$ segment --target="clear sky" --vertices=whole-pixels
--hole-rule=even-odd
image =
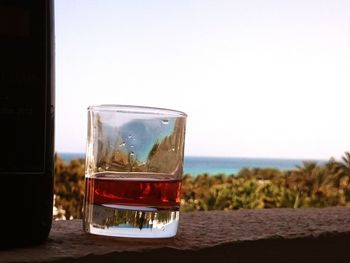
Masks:
[[[248,157],[329,158],[333,156],[337,158],[350,148],[350,1],[343,0],[169,0],[56,0],[56,152],[85,152],[87,106],[99,104],[124,104],[163,107],[181,110],[188,114],[186,141],[186,155]]]

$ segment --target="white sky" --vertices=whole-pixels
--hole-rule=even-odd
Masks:
[[[186,155],[249,157],[323,158],[338,157],[350,149],[350,1],[346,0],[210,0],[159,0],[155,1],[147,0],[56,0],[56,151],[61,152],[85,152],[87,106],[99,104],[129,104],[171,108],[184,111],[188,114],[186,141]]]

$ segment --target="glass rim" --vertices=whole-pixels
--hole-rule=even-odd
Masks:
[[[129,113],[134,114],[142,114],[157,115],[161,116],[182,117],[187,117],[187,114],[181,111],[165,108],[156,107],[144,106],[129,105],[113,104],[103,104],[99,105],[94,105],[88,106],[87,110],[89,111],[108,112]]]

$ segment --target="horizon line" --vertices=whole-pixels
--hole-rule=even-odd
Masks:
[[[328,158],[320,158],[300,157],[262,157],[242,156],[222,156],[218,155],[214,156],[206,155],[186,155],[183,157],[198,158],[204,158],[223,159],[256,159],[281,160],[293,160],[312,161],[327,161],[332,158],[336,159],[337,160],[338,159],[332,156]],[[83,152],[55,152],[55,154],[70,154],[85,155],[85,153]]]

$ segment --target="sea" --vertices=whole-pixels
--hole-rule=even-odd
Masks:
[[[296,168],[296,166],[301,165],[305,159],[290,159],[268,158],[253,158],[231,157],[209,157],[189,156],[185,156],[184,161],[184,174],[190,174],[195,176],[206,173],[211,175],[222,174],[229,175],[233,174],[237,174],[242,168],[275,168],[281,170],[291,170]],[[85,155],[82,153],[58,153],[59,157],[63,159],[66,163],[74,159],[84,159]],[[309,161],[314,161],[318,163],[324,163],[324,160],[306,160]]]

